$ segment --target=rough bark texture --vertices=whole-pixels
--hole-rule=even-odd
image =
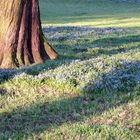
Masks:
[[[54,50],[49,44],[43,34],[41,27],[39,8],[39,4],[38,0],[0,0],[0,68],[9,68],[18,67],[22,65],[29,65],[33,63],[41,63],[43,62],[47,59],[54,59],[57,57],[57,53]]]

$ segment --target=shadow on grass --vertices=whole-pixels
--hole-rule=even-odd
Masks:
[[[1,84],[6,81],[12,78],[13,76],[19,74],[17,73],[21,73],[22,72],[15,69],[0,69],[0,84]]]
[[[102,55],[110,56],[115,55],[121,53],[126,53],[132,51],[136,51],[140,49],[140,39],[139,35],[135,35],[137,36],[118,37],[110,38],[105,38],[96,40],[92,40],[88,39],[77,40],[77,43],[73,45],[74,44],[65,44],[62,40],[62,44],[64,44],[65,45],[61,45],[56,47],[58,51],[59,53],[60,51],[60,58],[61,60],[65,59],[69,60],[68,59],[72,61],[73,60],[79,59],[82,60],[86,60],[91,58],[95,58]],[[70,40],[68,39],[67,39],[63,41],[65,42],[66,40]]]
[[[44,32],[51,35],[48,35],[50,42],[55,43],[55,47],[58,52],[60,52],[60,56],[64,58],[64,59],[69,58],[74,60],[77,59],[86,59],[100,56],[101,55],[112,55],[129,51],[140,48],[140,38],[139,34],[137,35],[127,35],[126,37],[126,30],[122,28],[99,28],[81,27],[52,27],[48,28],[44,28]],[[96,39],[95,41],[94,37],[95,33],[98,35],[100,39]],[[114,33],[119,36],[114,37],[110,37]],[[122,33],[121,37],[120,33]],[[109,36],[109,37],[105,37],[108,36]]]
[[[19,135],[21,136],[27,135],[33,133],[37,134],[46,130],[51,130],[52,127],[58,127],[66,123],[73,123],[81,121],[92,115],[94,117],[103,113],[103,112],[121,105],[138,98],[140,94],[134,90],[138,88],[140,80],[139,69],[140,61],[133,62],[124,64],[124,70],[115,70],[109,73],[105,74],[103,80],[99,81],[103,84],[102,88],[96,89],[93,87],[96,85],[92,85],[93,89],[88,92],[82,91],[86,93],[78,96],[74,96],[62,97],[52,102],[45,102],[39,101],[34,103],[27,107],[19,107],[15,110],[9,113],[5,112],[0,114],[0,135],[7,136],[11,136],[15,137]],[[109,90],[108,86],[105,82],[110,80],[110,84],[114,87],[113,81],[115,81],[116,76],[121,76],[117,78],[122,82],[117,88]],[[91,82],[90,84],[85,85],[85,88],[91,86]],[[131,92],[133,94],[127,94]]]
[[[113,47],[120,46],[126,44],[140,42],[140,35],[132,35],[132,36],[118,37],[110,37],[101,39],[97,39],[97,40],[93,42],[96,44],[101,44],[104,45],[102,44],[107,45],[109,44]]]

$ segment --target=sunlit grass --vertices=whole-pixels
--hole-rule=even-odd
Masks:
[[[108,18],[104,19],[98,19],[95,21],[91,19],[85,21],[83,20],[75,22],[63,23],[44,23],[43,26],[47,26],[45,25],[50,26],[86,26],[90,27],[88,26],[93,27],[116,27],[127,28],[136,27],[134,28],[140,27],[140,18],[135,18],[123,19],[119,20],[121,19],[115,19]]]

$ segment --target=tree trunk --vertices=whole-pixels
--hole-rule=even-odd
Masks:
[[[54,59],[57,57],[57,53],[55,51],[49,44],[43,34],[41,27],[40,15],[39,10],[39,4],[38,0],[0,0],[0,68],[11,68],[18,67],[24,65],[29,65],[33,63],[42,63],[47,59]]]

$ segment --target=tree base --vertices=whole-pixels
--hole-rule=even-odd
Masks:
[[[40,53],[38,50],[36,53],[33,54],[36,56],[41,54],[43,54],[41,55],[45,57],[40,57],[38,60],[37,57],[35,61],[33,58],[33,56],[31,56],[32,52],[29,52],[28,48],[24,47],[22,51],[16,51],[16,57],[11,55],[12,56],[8,56],[8,55],[7,53],[7,57],[1,59],[0,66],[0,68],[5,68],[3,69],[12,68],[17,68],[25,66],[28,66],[32,64],[39,64],[43,63],[49,59],[52,60],[57,59],[58,55],[57,53],[47,41],[45,37],[44,39],[44,44],[42,50],[44,50]],[[11,54],[10,52],[9,54]]]
[[[41,27],[40,15],[39,10],[39,4],[38,0],[24,0],[18,1],[20,0],[15,0],[9,1],[1,0],[0,3],[0,9],[4,10],[1,10],[0,23],[1,27],[0,28],[0,68],[13,68],[23,66],[27,66],[34,63],[42,63],[48,59],[55,59],[57,58],[57,54],[55,51],[44,36]]]

